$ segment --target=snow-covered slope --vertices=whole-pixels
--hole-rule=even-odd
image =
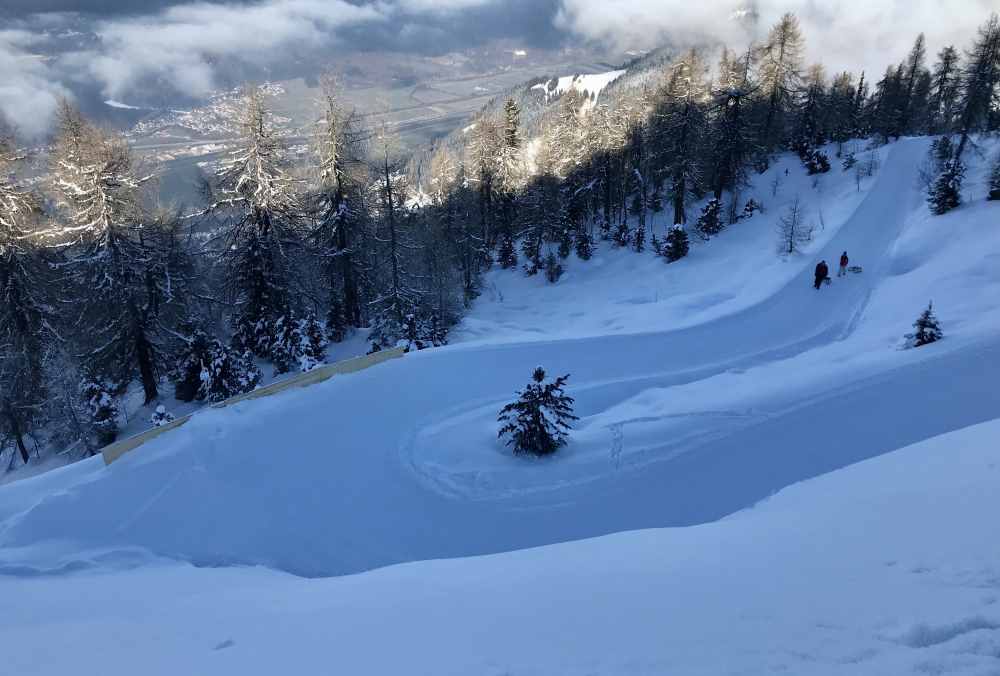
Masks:
[[[603,90],[613,82],[625,74],[626,70],[615,70],[609,72],[593,74],[582,74],[560,77],[544,83],[534,85],[531,89],[543,92],[547,100],[560,96],[569,91],[575,91],[583,95],[587,99],[584,104],[585,110],[595,106]]]
[[[944,217],[929,217],[916,178],[928,141],[905,139],[882,150],[880,171],[860,187],[837,169],[813,183],[788,159],[757,183],[768,213],[742,222],[677,264],[604,248],[592,263],[573,262],[557,286],[499,271],[452,345],[280,396],[207,413],[107,468],[96,459],[0,488],[0,590],[15,612],[0,613],[9,637],[52,636],[50,611],[93,622],[96,657],[139,619],[146,622],[108,673],[131,673],[145,657],[161,672],[267,673],[277,662],[304,673],[319,662],[346,673],[719,673],[725,669],[741,673],[988,673],[999,653],[994,593],[998,552],[985,515],[996,513],[996,422],[790,488],[793,484],[956,430],[994,420],[1000,371],[1000,231],[993,227],[1000,205],[984,202],[982,162],[969,170],[967,205]],[[568,448],[546,461],[515,460],[496,440],[495,414],[540,363],[553,374],[568,373],[580,420]],[[826,225],[807,254],[780,260],[775,254],[773,224],[797,193]],[[911,322],[933,298],[947,339],[919,350],[899,350]],[[490,554],[539,546],[543,549],[489,558],[413,564],[336,580],[306,581],[272,571],[216,566],[261,565],[307,576],[334,575],[423,560]],[[835,262],[844,249],[865,270],[817,291],[810,284],[816,259]],[[46,653],[36,673],[56,673],[74,647]],[[616,535],[554,547],[550,544],[663,526],[677,529]]]
[[[490,557],[402,565],[362,575],[310,581],[259,568],[199,568],[162,562],[136,569],[32,577],[0,576],[1,624],[8,673],[53,676],[69,673],[242,676],[282,673],[458,675],[477,674],[601,674],[770,675],[994,674],[1000,649],[1000,542],[989,525],[1000,508],[1000,420],[970,428],[789,488],[751,510],[703,527],[633,532]],[[526,521],[545,517],[531,510],[519,515]]]

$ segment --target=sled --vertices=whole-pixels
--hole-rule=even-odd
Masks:
[[[860,274],[863,272],[863,268],[860,266],[855,265],[847,268],[848,272],[855,274]]]
[[[832,280],[830,277],[826,277],[823,281],[824,286],[825,285],[829,285],[832,284]]]

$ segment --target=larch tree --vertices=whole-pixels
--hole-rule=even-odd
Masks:
[[[225,265],[227,295],[234,308],[233,318],[234,344],[263,358],[270,358],[279,347],[278,327],[291,320],[294,310],[291,288],[295,279],[294,252],[302,242],[303,214],[298,182],[286,171],[283,145],[259,88],[248,87],[242,100],[241,143],[217,173],[219,197],[210,208],[225,217],[220,231],[221,257]]]
[[[54,154],[53,182],[65,223],[57,231],[68,252],[65,266],[75,287],[86,291],[77,322],[84,349],[84,365],[94,374],[110,379],[117,389],[124,389],[133,378],[138,377],[148,403],[159,397],[158,380],[168,369],[170,333],[160,320],[166,306],[178,301],[169,276],[168,262],[159,254],[155,222],[147,210],[142,192],[151,175],[141,172],[124,137],[106,134],[86,125],[80,128],[74,115],[65,114]]]
[[[14,177],[14,164],[19,158],[12,139],[0,131],[0,452],[9,441],[13,444],[24,463],[30,461],[27,440],[40,416],[47,398],[44,368],[45,343],[53,336],[51,301],[46,297],[51,288],[50,262],[38,240],[38,220],[41,213],[40,200],[19,184]]]
[[[980,130],[988,120],[996,95],[996,90],[1000,80],[1000,16],[993,14],[984,25],[979,28],[977,39],[969,53],[962,71],[958,105],[958,130],[960,138],[955,154],[956,161],[961,162],[963,154],[972,133]]]
[[[660,165],[668,183],[673,209],[673,224],[683,224],[687,222],[687,200],[693,191],[700,189],[702,180],[701,169],[701,153],[706,127],[706,112],[707,90],[704,78],[705,70],[700,56],[695,50],[691,50],[672,66],[670,75],[665,86],[656,96],[652,135]]]
[[[320,260],[328,280],[330,296],[330,323],[341,321],[349,327],[362,327],[363,321],[360,281],[364,273],[357,250],[361,237],[363,214],[359,204],[358,181],[354,176],[360,163],[359,134],[355,130],[353,117],[344,111],[339,101],[339,94],[336,81],[328,77],[323,79],[322,114],[316,140],[316,185],[314,206],[315,218],[311,238],[319,250]]]
[[[784,141],[785,118],[794,109],[795,101],[801,89],[804,41],[798,19],[792,13],[786,13],[771,30],[766,40],[760,47],[757,54],[760,94],[765,100],[765,111],[761,131],[763,143],[769,152],[780,147]]]
[[[947,132],[953,128],[960,82],[959,55],[954,46],[946,46],[940,51],[931,77],[930,120],[928,132],[933,134]]]

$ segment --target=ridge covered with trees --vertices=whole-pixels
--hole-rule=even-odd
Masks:
[[[137,383],[148,406],[167,400],[215,402],[256,387],[268,367],[281,374],[322,363],[325,346],[366,328],[371,351],[402,345],[412,350],[439,346],[478,293],[482,274],[495,266],[557,281],[570,254],[587,261],[599,243],[642,251],[649,247],[670,264],[686,256],[692,236],[707,242],[760,207],[741,198],[753,175],[766,169],[777,153],[793,150],[811,175],[855,166],[850,140],[882,144],[907,135],[937,135],[927,181],[929,207],[942,214],[961,203],[965,154],[975,147],[975,134],[1000,130],[1000,18],[989,17],[964,53],[950,46],[931,57],[920,35],[906,58],[877,78],[870,73],[831,73],[805,62],[805,37],[790,13],[772,28],[766,40],[739,52],[692,49],[667,61],[662,54],[634,64],[599,96],[571,89],[557,97],[529,86],[483,110],[468,127],[441,141],[432,153],[406,159],[388,126],[367,129],[340,105],[335,83],[326,81],[310,153],[297,160],[276,128],[261,91],[248,86],[240,108],[240,144],[206,182],[204,206],[193,213],[161,206],[155,198],[156,167],[146,166],[120,135],[100,129],[65,102],[42,180],[29,180],[12,134],[0,138],[0,449],[25,463],[41,448],[75,448],[84,456],[115,439],[123,393]],[[985,198],[1000,199],[1000,160]],[[790,252],[800,236],[791,216],[784,235]]]

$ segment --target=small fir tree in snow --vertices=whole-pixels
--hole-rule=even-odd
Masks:
[[[268,357],[274,366],[275,375],[288,373],[298,366],[300,357],[303,353],[303,347],[301,343],[302,335],[299,330],[298,322],[290,317],[282,316],[275,321],[273,329],[269,332],[272,340]]]
[[[723,206],[721,200],[713,198],[704,206],[696,224],[696,228],[701,235],[703,239],[707,240],[711,237],[720,233],[724,226],[722,218],[722,214]]]
[[[256,388],[263,375],[255,363],[252,352],[241,353],[227,348],[220,343],[216,342],[212,360],[206,364],[202,372],[202,392],[206,400],[213,403],[220,402],[235,396],[252,391]]]
[[[506,445],[512,446],[515,454],[550,455],[567,444],[567,434],[572,422],[578,419],[573,413],[573,399],[564,393],[564,387],[569,375],[563,376],[550,383],[544,383],[546,375],[544,370],[540,367],[533,372],[533,381],[519,395],[518,400],[504,407],[498,415],[498,421],[502,424],[497,437],[506,440]]]
[[[814,148],[807,148],[800,153],[801,160],[809,175],[815,175],[829,172],[831,167],[829,159],[826,154],[819,150]]]
[[[447,330],[436,311],[425,314],[411,313],[405,319],[403,337],[406,352],[423,350],[435,347],[439,347],[447,344]]]
[[[932,303],[929,303],[927,309],[923,311],[914,324],[915,332],[906,336],[908,347],[918,347],[939,341],[943,338],[943,334],[941,330],[937,319],[933,311]]]
[[[576,233],[575,242],[576,253],[578,258],[585,261],[590,259],[593,254],[593,242],[591,236],[584,228],[580,228]]]
[[[513,236],[508,231],[501,234],[497,257],[497,261],[503,269],[514,269],[517,265],[517,254],[515,249]]]
[[[856,166],[858,161],[854,152],[849,152],[845,154],[842,163],[842,169],[845,173],[850,170]]]
[[[325,363],[325,350],[328,344],[323,328],[314,313],[310,312],[302,319],[298,321],[297,331],[299,335],[297,341],[300,352],[298,356],[300,370],[305,373]]]
[[[94,380],[85,380],[81,386],[81,393],[87,403],[89,411],[91,426],[99,444],[103,446],[113,443],[117,437],[119,428],[118,423],[120,408],[111,388],[105,383]]]
[[[206,401],[216,403],[253,390],[261,380],[262,375],[249,351],[243,352],[227,346],[220,341],[210,336],[201,328],[189,323],[182,350],[174,372],[175,398],[181,401]]]
[[[554,253],[550,252],[545,259],[545,273],[548,281],[553,284],[557,282],[561,277],[563,273],[563,267]]]
[[[641,253],[645,248],[645,227],[637,227],[633,236],[633,247],[635,251]]]
[[[954,145],[949,136],[943,136],[934,140],[931,145],[929,152],[933,165],[937,173],[943,171],[947,162],[952,159],[954,152]]]
[[[150,422],[154,428],[164,427],[175,420],[175,416],[166,409],[164,405],[158,405],[150,418]]]
[[[1000,154],[998,154],[994,161],[991,171],[989,182],[987,200],[1000,200]]]
[[[631,238],[631,233],[628,226],[627,221],[622,220],[616,229],[614,235],[613,240],[616,246],[623,247],[628,246]]]
[[[930,186],[927,200],[931,210],[936,215],[942,215],[959,206],[961,199],[961,188],[966,168],[960,160],[950,160],[945,163],[943,170]]]
[[[664,249],[664,255],[668,262],[673,263],[687,256],[689,252],[689,238],[684,228],[679,225],[675,225],[668,233]]]

